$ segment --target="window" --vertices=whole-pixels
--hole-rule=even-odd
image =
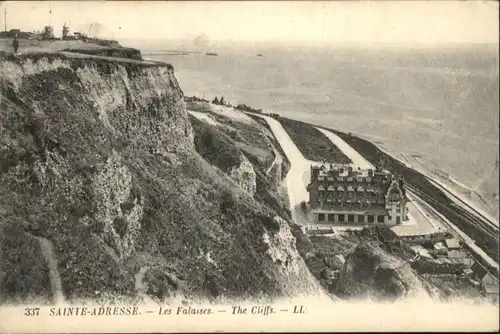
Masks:
[[[318,216],[318,221],[324,221],[325,219],[325,214],[321,213],[319,213]]]
[[[374,215],[369,215],[367,220],[368,220],[369,223],[374,223],[375,219]]]
[[[328,214],[328,221],[333,222],[335,221],[335,215],[333,214]]]
[[[354,217],[356,217],[352,214],[349,214],[348,217],[348,222],[354,222]]]
[[[377,220],[378,223],[383,223],[384,221],[384,216],[382,215],[378,215]]]
[[[389,222],[392,218],[391,215],[389,215],[388,218]]]
[[[359,215],[358,218],[358,222],[360,223],[364,223],[364,218],[366,218],[362,215]]]
[[[397,213],[400,213],[401,211],[402,210],[398,207],[396,210]]]
[[[345,220],[345,215],[343,214],[339,214],[338,217],[338,221],[340,222],[344,222]]]

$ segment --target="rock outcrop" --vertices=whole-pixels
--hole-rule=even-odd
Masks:
[[[372,298],[378,300],[394,300],[402,298],[429,298],[427,291],[422,283],[410,267],[410,264],[396,258],[376,247],[367,243],[363,243],[358,245],[352,253],[348,255],[339,276],[338,289],[351,298]]]
[[[242,154],[240,156],[240,165],[231,169],[229,173],[232,179],[236,181],[241,188],[248,194],[253,197],[256,191],[256,174],[253,166],[247,158]]]
[[[278,266],[279,270],[275,274],[279,281],[283,283],[283,290],[288,292],[289,296],[298,295],[319,295],[323,294],[323,288],[317,283],[298,252],[296,246],[296,240],[292,233],[288,223],[276,215],[272,220],[276,227],[276,231],[265,232],[264,237],[264,241],[267,246],[267,252],[272,259]]]

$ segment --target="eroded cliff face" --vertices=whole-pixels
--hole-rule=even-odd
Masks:
[[[274,216],[273,221],[278,227],[276,233],[270,233],[266,232],[264,235],[264,241],[268,246],[267,252],[278,268],[275,275],[278,281],[282,283],[282,287],[284,291],[290,293],[291,296],[299,292],[305,295],[318,294],[322,294],[322,289],[320,285],[314,278],[296,248],[296,241],[287,222],[278,216]]]
[[[394,300],[402,298],[407,298],[430,299],[429,290],[413,271],[409,263],[390,255],[373,245],[366,243],[364,244],[359,244],[352,253],[348,255],[340,271],[338,286],[339,290],[351,298],[360,298],[358,299],[371,298],[377,300]]]
[[[285,290],[287,280],[301,283],[304,289],[316,283],[300,278],[300,272],[292,271],[296,276],[282,275],[283,263],[271,255],[290,243],[275,242],[277,230],[269,218],[277,215],[267,205],[252,198],[255,178],[240,177],[246,191],[237,190],[229,175],[221,172],[195,152],[193,130],[184,107],[183,95],[170,65],[67,54],[38,55],[16,58],[5,56],[0,60],[0,185],[0,273],[0,302],[15,302],[32,296],[45,298],[51,286],[48,271],[35,238],[43,238],[52,242],[64,296],[67,300],[116,298],[124,302],[145,294],[156,300],[181,296],[187,298],[238,298],[258,295],[279,296],[291,293]],[[293,248],[289,255],[301,262]],[[39,265],[33,265],[33,259],[39,259]],[[248,174],[250,168],[238,169]]]
[[[247,158],[242,154],[240,154],[240,162],[239,166],[235,166],[230,170],[229,174],[233,180],[235,180],[240,187],[248,194],[253,197],[256,191],[256,174],[253,166]]]

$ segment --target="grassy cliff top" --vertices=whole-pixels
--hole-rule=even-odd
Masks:
[[[0,58],[9,60],[30,58],[31,59],[38,59],[42,57],[46,57],[50,59],[55,57],[59,58],[79,60],[86,59],[92,59],[105,62],[108,61],[147,66],[166,66],[172,69],[171,65],[163,62],[147,60],[143,60],[141,55],[140,50],[121,46],[117,44],[112,46],[105,46],[94,43],[87,43],[77,40],[37,40],[19,39],[19,47],[18,54],[14,56],[11,38],[0,38]]]

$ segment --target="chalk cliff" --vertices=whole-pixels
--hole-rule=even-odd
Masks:
[[[0,53],[0,303],[50,299],[56,295],[53,282],[56,276],[65,300],[116,298],[124,302],[146,295],[157,300],[172,298],[225,298],[293,295],[295,291],[317,291],[317,283],[303,272],[307,269],[294,247],[286,224],[273,222],[270,218],[278,215],[273,208],[253,196],[256,191],[254,167],[246,158],[233,166],[233,179],[197,152],[194,132],[183,101],[183,93],[176,79],[172,65],[131,59],[122,59],[68,52],[30,54],[16,57]],[[54,251],[42,253],[38,240],[49,240]],[[47,263],[57,263],[57,268],[49,270]],[[283,269],[287,261],[293,270]]]

